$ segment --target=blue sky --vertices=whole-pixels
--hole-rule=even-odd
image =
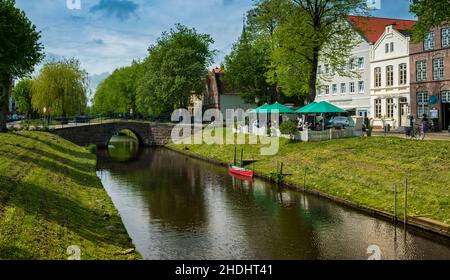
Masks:
[[[66,0],[16,0],[16,6],[24,10],[27,15],[42,33],[42,40],[48,58],[75,57],[79,59],[84,67],[92,77],[94,86],[101,79],[118,67],[129,65],[133,59],[140,59],[146,56],[148,47],[155,42],[162,32],[170,29],[174,24],[179,23],[196,28],[199,32],[211,34],[215,41],[213,48],[219,51],[214,65],[219,65],[223,58],[230,50],[242,30],[242,24],[243,14],[252,7],[253,0],[81,0],[81,9],[67,9]],[[374,16],[410,19],[414,18],[408,11],[409,0],[382,0],[382,9],[374,12]]]

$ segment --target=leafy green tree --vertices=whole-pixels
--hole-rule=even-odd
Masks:
[[[277,100],[273,85],[268,83],[265,75],[270,62],[270,51],[267,45],[258,44],[258,36],[245,29],[238,42],[234,44],[231,53],[225,57],[224,71],[224,79],[228,87],[237,91],[244,100],[249,103],[254,103],[256,98],[259,98],[261,102],[271,102]]]
[[[49,62],[44,65],[32,86],[32,105],[34,109],[40,113],[53,116],[71,116],[83,113],[86,107],[87,103],[88,76],[86,71],[81,69],[79,61],[75,59],[70,59],[66,60]]]
[[[256,10],[250,10],[247,15],[247,23],[238,41],[234,44],[230,54],[225,57],[224,69],[225,69],[224,77],[227,87],[237,91],[244,100],[249,103],[254,103],[257,98],[262,102],[273,102],[279,99],[279,93],[277,92],[276,81],[268,81],[266,74],[270,66],[270,57],[272,49],[270,27],[255,20]]]
[[[20,81],[19,81],[14,88],[12,95],[12,96],[16,103],[17,109],[17,111],[29,117],[32,112],[32,106],[31,102],[32,98],[32,92],[33,80],[29,79],[24,79]]]
[[[263,23],[267,23],[267,19],[271,19],[275,22],[273,31],[274,43],[274,48],[271,55],[272,69],[268,76],[276,77],[283,92],[288,95],[305,95],[311,101],[315,99],[316,95],[318,77],[317,73],[319,60],[325,61],[331,65],[340,76],[351,75],[343,66],[348,63],[351,49],[359,43],[355,38],[355,32],[347,20],[349,14],[360,15],[368,15],[367,1],[363,0],[261,0],[257,5],[263,15],[256,15]]]
[[[429,30],[442,24],[442,23],[450,21],[450,0],[411,0],[410,11],[418,16],[418,21],[413,29],[413,38],[416,42],[420,41],[424,39]]]
[[[138,82],[142,74],[142,64],[138,62],[133,62],[131,66],[116,69],[112,74],[99,84],[93,100],[93,112],[103,114],[114,113],[123,113],[136,112],[136,98]]]
[[[10,95],[12,90],[12,80],[23,77],[29,74],[33,71],[35,65],[39,63],[43,57],[43,48],[39,41],[40,39],[40,34],[26,16],[24,12],[16,8],[14,0],[0,0],[0,79],[0,132],[6,131],[6,123],[9,112],[8,104]]]
[[[185,26],[178,24],[175,28],[162,34],[157,43],[149,48],[149,55],[143,63],[143,68],[144,74],[139,83],[136,100],[138,112],[153,114],[169,113],[176,108],[185,108],[189,105],[191,94],[201,94],[204,90],[207,71],[207,67],[212,63],[215,51],[210,50],[210,45],[214,42],[210,35],[197,33],[196,29],[191,29]]]

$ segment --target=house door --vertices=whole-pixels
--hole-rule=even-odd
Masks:
[[[409,125],[408,118],[408,104],[406,103],[400,103],[400,122],[399,126],[401,127],[403,126],[407,126]]]
[[[443,130],[447,130],[449,128],[450,124],[450,103],[442,103],[442,107],[443,123]]]

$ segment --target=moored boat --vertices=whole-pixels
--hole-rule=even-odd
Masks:
[[[238,175],[252,178],[254,174],[253,175],[253,171],[243,168],[235,166],[234,166],[230,164],[229,167],[229,171],[234,174]]]

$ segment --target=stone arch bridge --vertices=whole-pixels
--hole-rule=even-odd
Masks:
[[[175,125],[172,124],[137,122],[125,122],[110,122],[98,124],[71,126],[55,129],[54,133],[59,136],[80,146],[86,146],[92,144],[94,144],[101,148],[107,147],[109,141],[114,134],[126,129],[132,131],[137,137],[141,146],[160,146],[165,145],[171,142],[171,132]]]

